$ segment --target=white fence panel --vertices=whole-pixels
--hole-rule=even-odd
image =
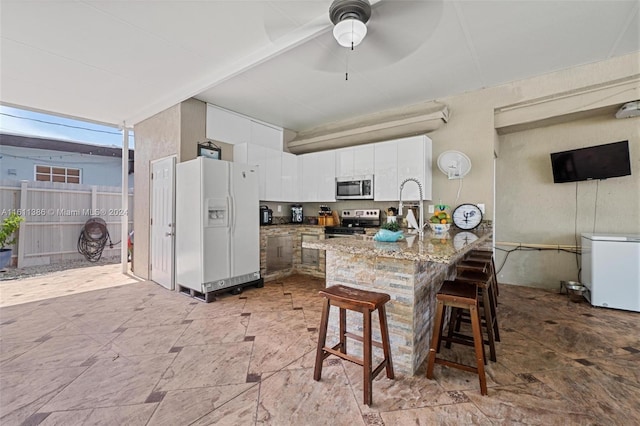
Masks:
[[[18,255],[18,267],[42,264],[47,264],[85,258],[77,251],[77,242],[84,224],[92,217],[99,217],[105,221],[113,244],[113,248],[108,240],[102,255],[106,258],[119,258],[120,252],[120,243],[121,216],[127,214],[130,232],[133,225],[133,194],[130,189],[128,212],[121,209],[121,187],[94,186],[46,182],[24,181],[20,182],[4,180],[0,183],[0,203],[1,220],[15,210],[25,218],[20,230],[17,250],[13,252]]]

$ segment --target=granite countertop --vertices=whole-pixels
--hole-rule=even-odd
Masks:
[[[427,261],[439,263],[449,263],[454,256],[461,251],[467,251],[472,246],[477,245],[492,237],[492,230],[477,229],[473,231],[452,230],[443,234],[435,234],[431,231],[425,231],[424,240],[420,241],[417,234],[405,233],[405,239],[394,243],[374,241],[371,236],[363,236],[356,238],[337,238],[314,241],[305,241],[301,247],[376,257],[384,257],[415,261]]]
[[[304,223],[275,223],[268,225],[261,225],[260,228],[262,230],[266,230],[276,228],[317,228],[324,229],[326,226],[322,225]]]

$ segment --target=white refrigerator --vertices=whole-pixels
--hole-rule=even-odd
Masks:
[[[239,290],[248,285],[262,286],[260,275],[258,173],[256,166],[199,157],[193,160],[177,164],[176,172],[176,277],[180,292],[187,288],[202,293],[233,289]]]
[[[640,312],[640,235],[606,234],[582,233],[582,282],[587,288],[586,297],[593,306],[612,308]]]

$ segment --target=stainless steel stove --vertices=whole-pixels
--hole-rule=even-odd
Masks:
[[[340,212],[341,226],[325,227],[325,238],[355,238],[359,235],[364,235],[366,232],[366,228],[380,227],[380,209],[354,209],[352,210],[344,210]]]

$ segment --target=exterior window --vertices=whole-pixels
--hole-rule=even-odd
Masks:
[[[39,165],[35,165],[35,180],[38,181],[59,182],[66,183],[74,183],[79,184],[81,176],[80,169],[75,169],[62,167],[58,167]]]

